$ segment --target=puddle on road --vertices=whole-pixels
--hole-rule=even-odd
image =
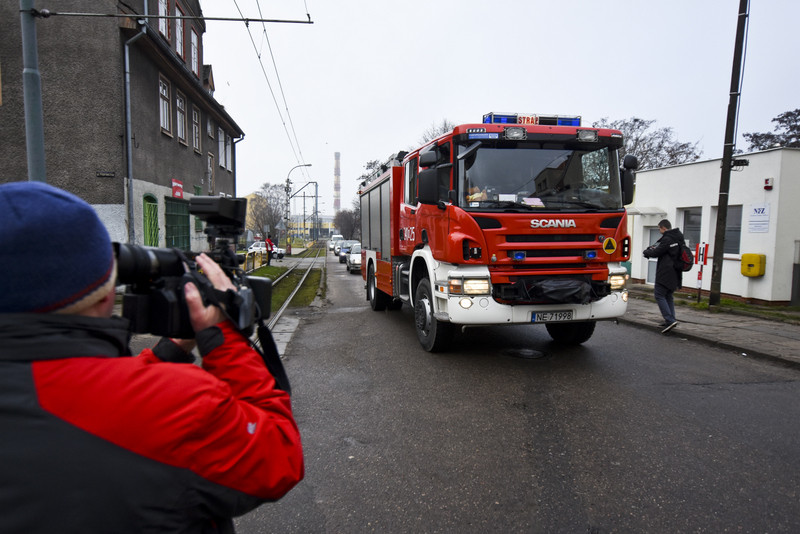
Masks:
[[[502,351],[502,355],[529,360],[545,360],[549,359],[549,354],[546,352],[528,348],[518,348],[514,349],[507,349]]]

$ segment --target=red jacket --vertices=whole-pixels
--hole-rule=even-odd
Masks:
[[[265,501],[279,499],[303,478],[304,470],[300,437],[287,394],[277,388],[260,355],[227,322],[199,333],[203,369],[189,363],[165,363],[149,348],[136,357],[124,357],[123,326],[110,320],[49,315],[0,315],[0,466],[0,532],[214,532],[231,522],[228,518],[246,513]]]

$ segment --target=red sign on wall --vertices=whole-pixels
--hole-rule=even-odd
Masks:
[[[172,179],[172,198],[184,198],[183,191],[183,181]]]

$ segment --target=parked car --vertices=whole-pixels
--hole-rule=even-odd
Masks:
[[[267,247],[266,242],[262,241],[255,241],[248,249],[248,253],[264,253],[267,251]]]
[[[351,247],[346,259],[347,270],[351,273],[360,272],[361,268],[361,243],[356,243]]]
[[[339,249],[338,255],[340,263],[346,263],[347,254],[352,246],[361,242],[354,240],[344,240],[337,246]]]

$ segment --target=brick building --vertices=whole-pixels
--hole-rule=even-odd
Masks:
[[[115,241],[198,250],[206,246],[201,223],[188,214],[188,199],[195,195],[235,196],[235,143],[243,138],[242,130],[213,96],[214,85],[211,66],[203,65],[203,37],[205,26],[199,0],[76,0],[59,4],[58,9],[69,14],[36,19],[39,69],[41,76],[47,182],[77,194],[94,206]],[[23,62],[19,2],[0,2],[0,135],[0,182],[27,180],[24,103],[22,82]],[[126,15],[114,17],[94,17],[75,13]],[[197,18],[164,18],[160,16]]]

